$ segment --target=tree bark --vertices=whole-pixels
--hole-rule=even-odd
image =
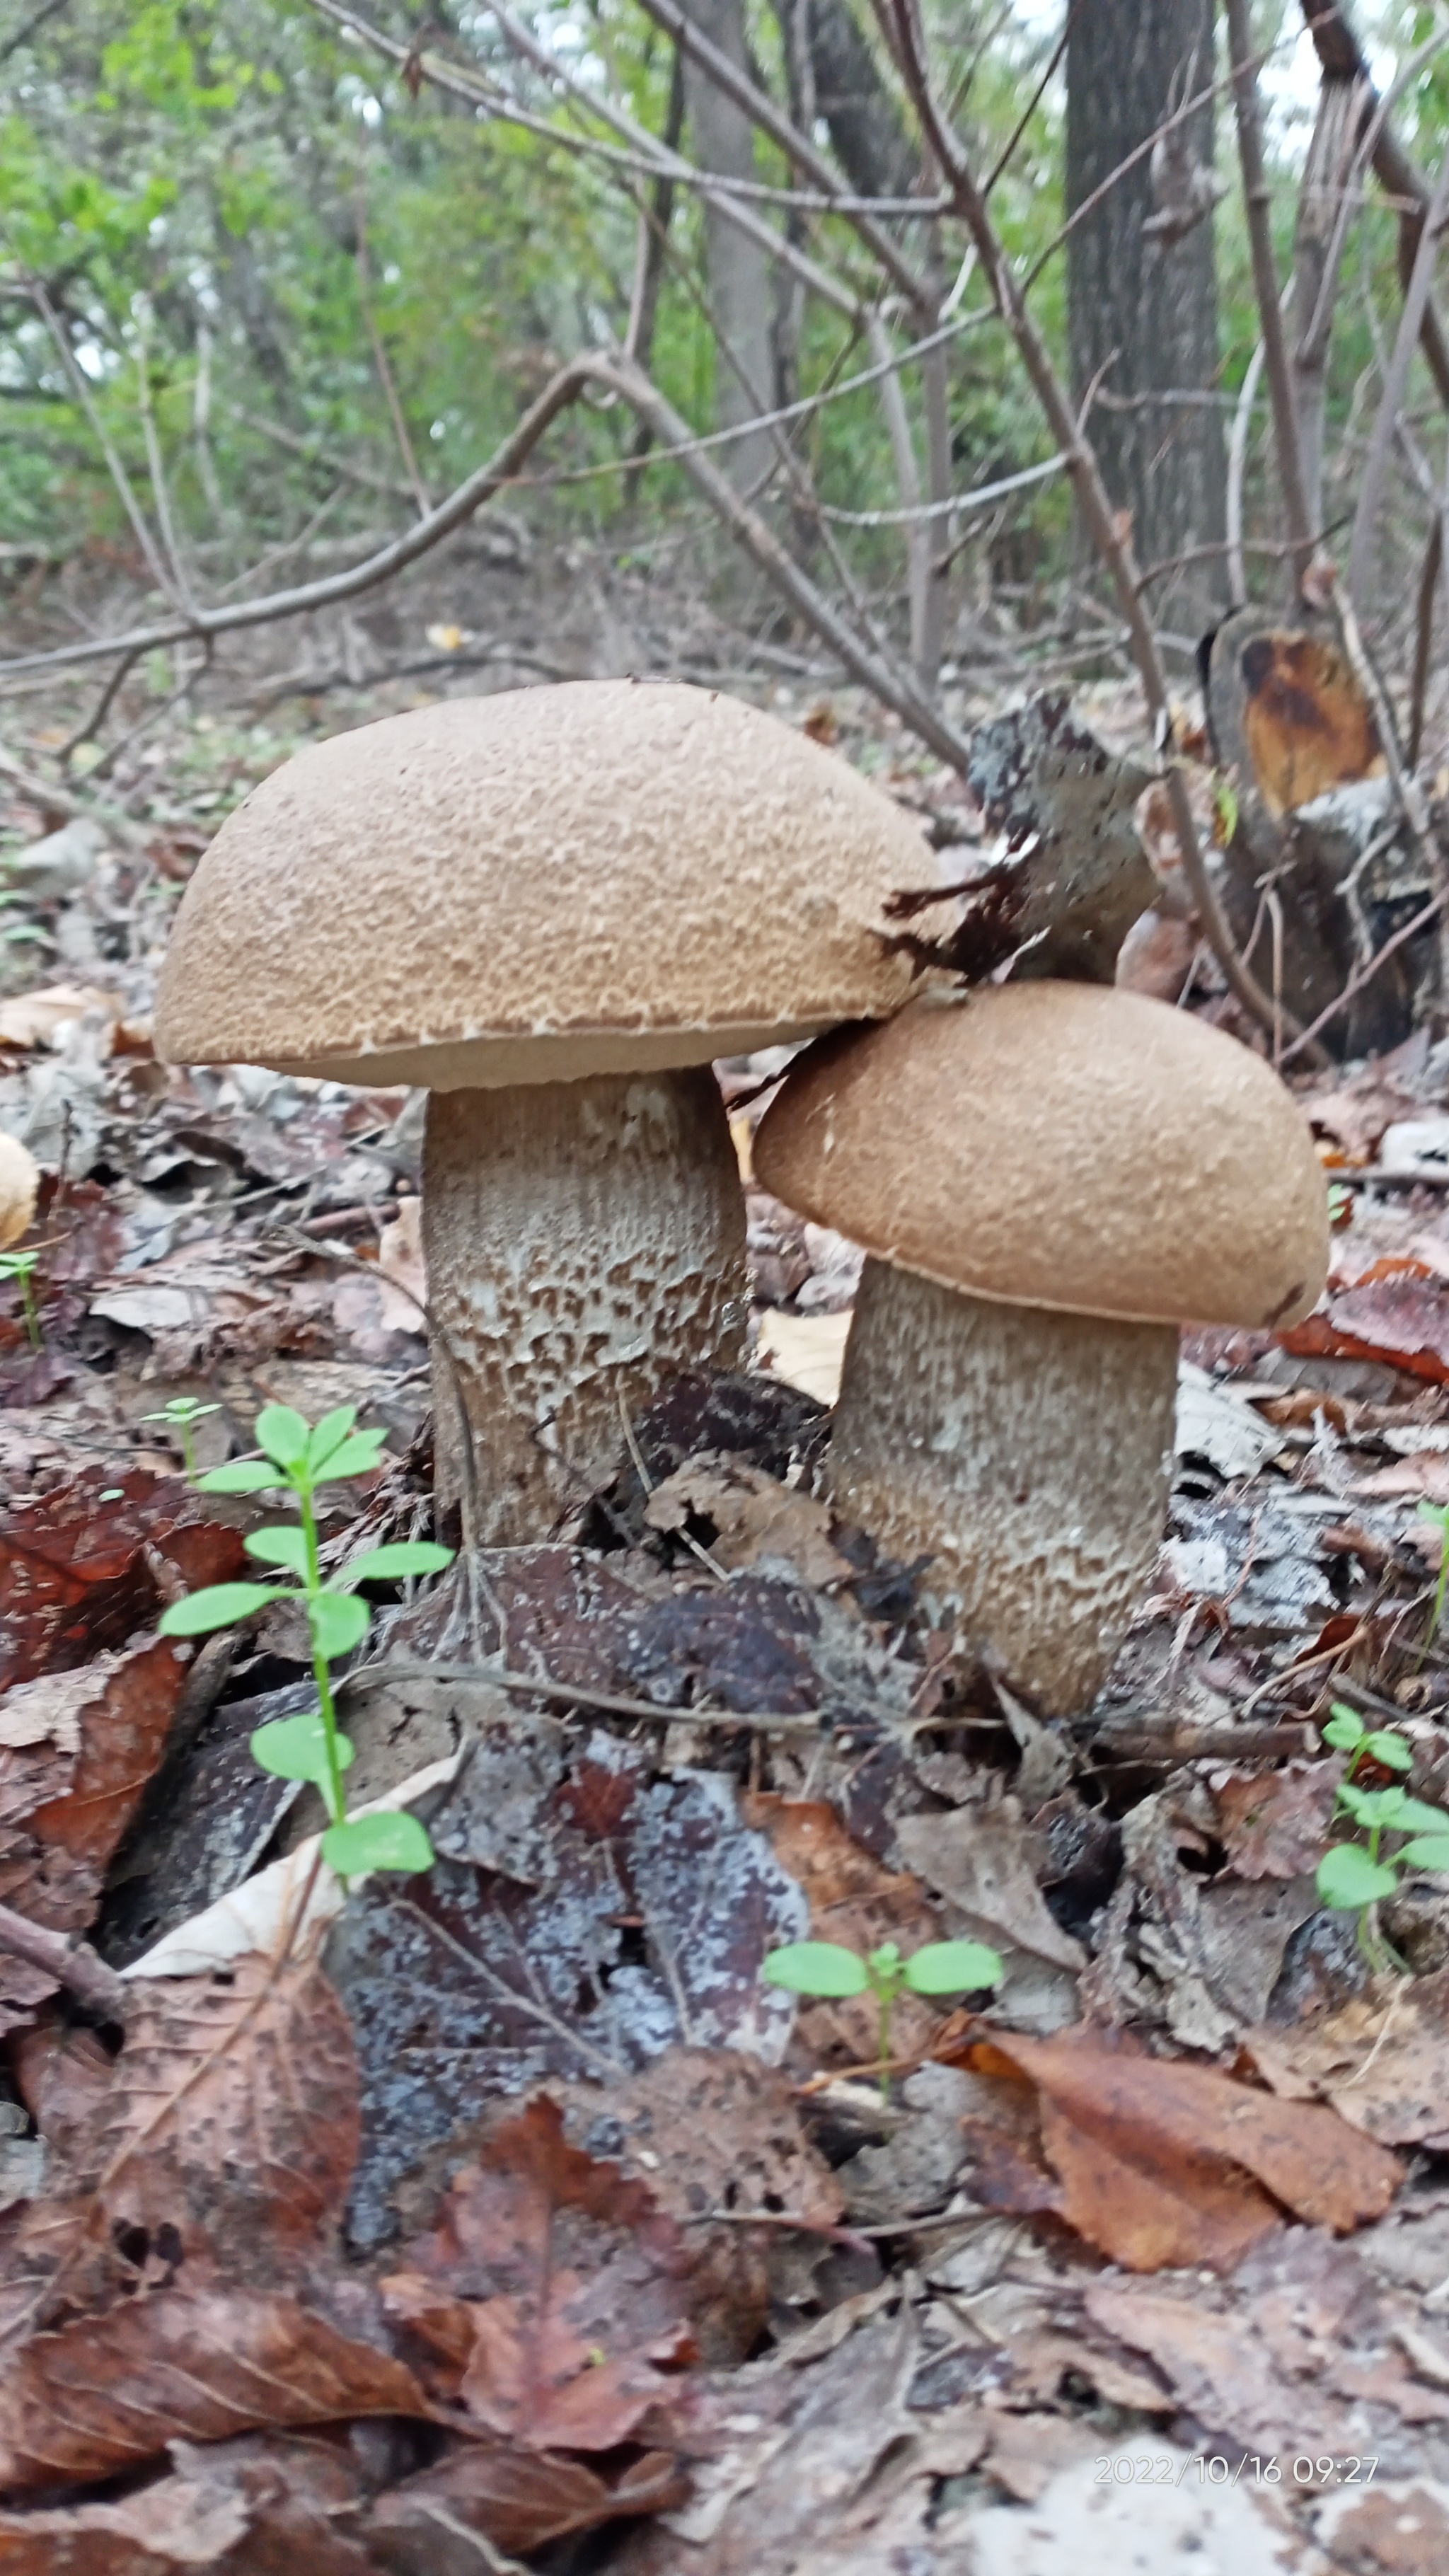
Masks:
[[[773,407],[775,399],[774,349],[775,283],[767,253],[726,219],[714,204],[706,202],[703,215],[707,290],[717,335],[714,399],[715,427],[727,429]],[[698,65],[686,60],[684,78],[694,157],[700,167],[725,177],[753,180],[756,175],[753,120]],[[690,20],[743,73],[748,62],[742,0],[684,0]],[[775,451],[767,431],[735,442],[722,453],[723,470],[737,490],[749,493],[767,473]]]
[[[1104,482],[1115,507],[1131,512],[1134,554],[1144,569],[1224,538],[1226,484],[1223,427],[1218,392],[1217,312],[1211,211],[1180,239],[1157,242],[1142,230],[1156,208],[1150,158],[1144,155],[1074,229],[1068,248],[1069,335],[1074,395],[1080,405],[1096,386],[1089,428]],[[1069,212],[1084,204],[1185,98],[1210,85],[1214,63],[1212,0],[1084,0],[1072,18],[1068,42],[1067,199]],[[1163,574],[1150,593],[1158,621],[1193,634],[1227,601],[1226,561],[1208,560]],[[1186,125],[1193,163],[1210,174],[1213,163],[1213,114],[1209,100]]]

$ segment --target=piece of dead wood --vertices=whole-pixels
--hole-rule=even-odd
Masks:
[[[1001,849],[949,891],[965,902],[965,916],[954,931],[932,941],[903,931],[887,943],[908,953],[920,968],[936,967],[978,978],[1018,951],[1017,976],[1062,975],[1080,981],[1111,982],[1118,950],[1133,922],[1152,905],[1158,886],[1134,823],[1132,810],[1149,783],[1149,772],[1111,753],[1074,715],[1064,695],[1041,695],[976,730],[968,776]],[[886,907],[892,919],[905,920],[941,902],[943,888],[900,889]]]
[[[132,1995],[121,1978],[85,1943],[71,1941],[65,1935],[29,1921],[6,1906],[0,1904],[0,1949],[40,1971],[44,1977],[73,1994],[77,2000],[109,2022],[124,2025]]]

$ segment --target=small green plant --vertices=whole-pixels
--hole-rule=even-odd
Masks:
[[[995,1987],[1004,1976],[1004,1964],[995,1949],[971,1941],[933,1942],[906,1958],[892,1941],[864,1955],[834,1943],[808,1941],[777,1948],[766,1955],[761,1972],[765,1981],[801,1994],[841,1999],[871,1993],[877,1998],[879,2079],[882,2099],[888,2101],[892,2019],[896,2000],[906,1992],[937,1996]]]
[[[43,1345],[43,1333],[33,1286],[33,1276],[39,1257],[37,1249],[0,1253],[0,1279],[13,1279],[19,1284],[27,1333],[32,1347],[38,1351]]]
[[[1372,1923],[1372,1907],[1397,1892],[1402,1868],[1449,1874],[1449,1814],[1413,1797],[1397,1784],[1376,1791],[1355,1785],[1354,1774],[1362,1760],[1369,1759],[1389,1770],[1407,1772],[1413,1767],[1412,1747],[1395,1730],[1367,1729],[1358,1713],[1344,1703],[1335,1703],[1323,1733],[1325,1742],[1349,1754],[1348,1770],[1336,1793],[1336,1811],[1364,1831],[1368,1840],[1332,1843],[1319,1864],[1315,1880],[1320,1901],[1330,1909],[1357,1912],[1359,1946],[1373,1967],[1405,1966]],[[1385,1834],[1409,1838],[1386,1851],[1382,1846]]]
[[[261,1563],[294,1575],[294,1584],[236,1582],[202,1589],[167,1608],[159,1624],[162,1635],[190,1638],[230,1627],[276,1599],[302,1603],[310,1634],[319,1709],[269,1723],[251,1735],[251,1753],[262,1768],[282,1778],[310,1782],[320,1790],[330,1821],[322,1839],[322,1856],[341,1877],[376,1869],[416,1871],[429,1867],[433,1856],[426,1830],[411,1814],[391,1812],[348,1819],[343,1776],[353,1758],[353,1746],[337,1724],[331,1665],[361,1643],[372,1614],[353,1586],[439,1571],[452,1561],[453,1551],[431,1542],[399,1542],[367,1551],[329,1579],[322,1576],[315,1499],[318,1488],[367,1473],[376,1466],[384,1432],[355,1430],[356,1407],[338,1407],[312,1427],[291,1407],[272,1404],[259,1413],[255,1428],[261,1457],[227,1463],[196,1479],[199,1492],[241,1494],[287,1489],[297,1503],[298,1523],[251,1531],[242,1544]]]
[[[145,1423],[163,1423],[175,1436],[182,1453],[186,1479],[194,1483],[197,1477],[194,1440],[194,1428],[198,1421],[221,1410],[218,1404],[204,1404],[192,1397],[180,1396],[169,1400],[165,1406],[139,1417]]]
[[[1449,1579],[1449,1506],[1435,1504],[1422,1499],[1419,1505],[1419,1516],[1435,1525],[1440,1532],[1440,1563],[1437,1587],[1429,1624],[1419,1658],[1421,1664],[1432,1645],[1440,1627]]]

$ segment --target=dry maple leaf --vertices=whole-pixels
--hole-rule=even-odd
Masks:
[[[644,2186],[566,2144],[559,2107],[545,2095],[495,2132],[484,2162],[456,2177],[438,2229],[407,2249],[407,2269],[381,2284],[389,2311],[413,2329],[444,2365],[438,2384],[489,2431],[532,2449],[606,2450],[627,2439],[671,2388],[666,2373],[694,2357],[679,2286],[687,2260],[677,2233]]]
[[[1283,2207],[1311,2222],[1343,2233],[1383,2214],[1403,2176],[1399,2161],[1317,2104],[1283,2101],[1199,2066],[1136,2055],[1078,2029],[1043,2041],[1000,2032],[970,2060],[982,2072],[1017,2070],[1039,2088],[1043,2150],[1060,2180],[1060,2192],[1032,2202],[1053,2207],[1081,2234],[1131,2271],[1198,2264],[1229,2272],[1256,2242],[1280,2224]],[[1009,2173],[997,2204],[1011,2205]]]

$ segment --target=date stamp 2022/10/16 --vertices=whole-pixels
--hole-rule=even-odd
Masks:
[[[1134,2452],[1098,2456],[1094,2466],[1094,2485],[1181,2487],[1185,2485],[1283,2487],[1305,2490],[1371,2484],[1379,2463],[1376,2455],[1281,2455],[1181,2453],[1154,2455]]]

